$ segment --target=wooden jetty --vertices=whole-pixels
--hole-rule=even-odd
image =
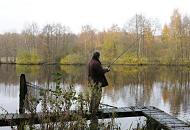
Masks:
[[[158,127],[168,130],[190,130],[190,125],[181,120],[178,119],[174,117],[155,107],[151,106],[132,106],[130,107],[112,108],[108,108],[100,109],[97,114],[98,118],[100,119],[107,118],[111,118],[114,112],[115,118],[127,117],[130,117],[145,116],[146,118],[156,122]],[[39,124],[42,117],[43,116],[42,113],[38,113],[34,114],[33,115],[24,113],[25,114],[12,114],[0,115],[0,126],[7,126],[14,125],[12,126],[19,125],[20,121],[28,121],[32,118],[34,124]],[[48,116],[49,115],[52,122],[58,121],[58,118],[54,118],[49,112]],[[90,113],[84,112],[86,114],[82,115],[87,119],[90,119],[91,115]],[[63,112],[60,116],[66,115],[67,114]],[[71,116],[72,115],[69,115],[67,121],[69,121]],[[68,113],[76,113],[75,111],[71,111]]]
[[[159,128],[159,130],[163,129],[168,130],[190,130],[190,124],[187,123],[177,118],[172,116],[157,108],[152,106],[139,106],[123,107],[119,108],[111,106],[110,108],[100,108],[96,114],[99,119],[109,118],[113,118],[113,113],[115,118],[128,117],[135,117],[142,116],[146,117],[148,121],[156,123],[155,126],[156,129]],[[41,113],[32,113],[34,114],[25,113],[24,104],[25,94],[26,96],[27,90],[27,85],[26,81],[25,76],[23,73],[20,78],[20,82],[19,109],[19,113],[14,113],[0,114],[0,126],[18,126],[21,130],[24,128],[24,124],[21,123],[24,122],[29,122],[32,120],[33,125],[34,124],[40,124],[40,120],[45,116],[49,117],[51,122],[59,122],[58,117],[57,117],[52,113]],[[73,121],[72,114],[78,112],[74,110],[71,111],[63,112],[58,116],[62,116],[66,117],[64,121]],[[82,116],[88,120],[90,120],[92,116],[88,111],[83,111],[83,112]]]
[[[187,123],[173,116],[172,116],[169,114],[155,107],[151,106],[147,107],[140,107],[139,109],[143,110],[142,111],[143,116],[144,116],[148,119],[155,121],[159,127],[167,130],[190,130],[190,124]]]
[[[108,115],[112,114],[110,113],[115,113],[116,117],[126,117],[143,116],[147,118],[147,119],[151,121],[156,122],[156,127],[162,128],[168,130],[190,130],[190,124],[187,123],[183,121],[178,119],[179,118],[174,117],[167,113],[155,107],[151,106],[131,106],[131,107],[113,108],[107,109],[103,109],[102,112],[102,116],[103,114],[105,118],[109,118],[109,116]]]

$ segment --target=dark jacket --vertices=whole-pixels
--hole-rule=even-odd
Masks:
[[[104,87],[108,85],[107,79],[106,78],[104,74],[107,72],[106,70],[102,68],[101,62],[97,59],[96,58],[92,58],[88,65],[88,78],[89,80],[97,85],[101,84],[99,85],[102,87]]]

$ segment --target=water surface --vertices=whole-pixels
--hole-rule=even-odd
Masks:
[[[106,74],[107,78],[108,78],[109,86],[103,88],[102,100],[100,101],[103,103],[113,105],[118,107],[122,107],[138,105],[149,105],[157,107],[172,115],[177,117],[185,121],[190,121],[190,67],[178,66],[167,67],[165,66],[113,66],[110,72]],[[61,72],[64,76],[62,82],[64,84],[74,84],[74,85],[78,91],[85,91],[87,87],[87,77],[86,66],[65,66],[67,65],[59,66],[52,65],[46,66],[41,66],[35,65],[31,66],[17,65],[10,65],[2,64],[0,67],[0,106],[4,108],[9,112],[18,112],[19,94],[19,78],[21,73],[25,73],[27,81],[43,86],[51,86],[52,82],[53,82],[52,77],[52,72]],[[121,123],[125,123],[125,120],[121,118]],[[2,109],[0,112],[3,113]],[[123,124],[124,126],[127,124]]]

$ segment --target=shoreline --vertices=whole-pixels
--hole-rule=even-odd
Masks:
[[[127,64],[112,64],[112,66],[190,66],[190,64],[185,63],[173,64],[156,63],[141,63],[137,64],[133,63],[129,63]],[[35,65],[69,65],[73,66],[71,65],[78,66],[83,66],[88,64],[82,63],[68,64],[54,63],[45,63],[31,64],[33,63],[29,64],[25,63],[26,64],[22,63],[24,64],[16,63],[0,63],[0,65],[4,64],[17,65],[32,65],[30,66]],[[102,65],[104,66],[109,65],[104,63]]]

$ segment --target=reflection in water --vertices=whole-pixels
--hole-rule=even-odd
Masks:
[[[16,86],[12,84],[8,85],[9,84],[0,83],[0,95],[3,97],[8,97],[12,98],[10,97],[16,98],[18,95],[19,90],[18,87],[20,86]]]
[[[122,106],[139,105],[153,105],[177,116],[184,120],[190,120],[188,117],[190,112],[190,68],[186,67],[175,67],[153,66],[140,66],[142,67],[134,66],[113,66],[111,72],[107,76],[109,83],[108,87],[104,88],[103,93],[103,102],[112,105]],[[85,90],[87,86],[87,82],[86,81],[87,77],[86,66],[57,66],[53,65],[41,66],[36,65],[30,66],[8,65],[2,64],[0,67],[0,93],[2,98],[10,97],[15,98],[18,94],[19,77],[21,73],[25,73],[27,81],[32,82],[38,83],[40,85],[49,84],[53,81],[52,78],[52,73],[57,72],[63,73],[64,77],[62,81],[63,84],[67,84],[69,83],[82,85],[81,92]]]

